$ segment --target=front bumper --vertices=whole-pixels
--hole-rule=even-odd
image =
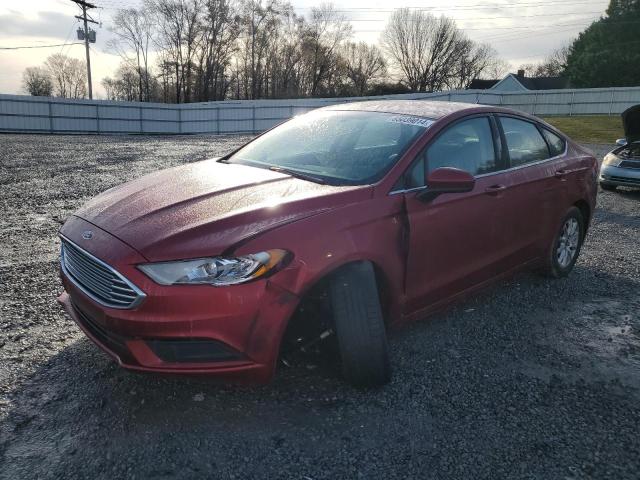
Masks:
[[[298,304],[298,298],[268,279],[224,288],[203,285],[185,286],[162,286],[154,283],[134,266],[144,260],[138,253],[117,239],[91,225],[95,235],[91,242],[83,242],[82,247],[111,266],[138,286],[146,295],[145,300],[133,309],[115,309],[101,305],[87,295],[61,269],[61,277],[65,290],[58,300],[87,336],[125,368],[140,371],[180,374],[203,374],[217,376],[226,380],[250,383],[265,383],[273,377],[279,353],[280,342],[288,321]],[[89,227],[81,219],[73,219],[71,227],[65,225],[62,233],[73,242],[80,242],[78,233]],[[94,239],[101,250],[92,249]]]
[[[625,168],[609,165],[604,165],[600,171],[599,182],[606,185],[633,187],[640,187],[640,169]]]

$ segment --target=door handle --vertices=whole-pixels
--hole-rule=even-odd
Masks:
[[[491,195],[496,195],[506,190],[508,188],[504,185],[498,184],[497,185],[493,185],[488,187],[485,189],[485,193]]]
[[[561,169],[562,170],[557,170],[554,175],[555,175],[556,178],[560,179],[564,179],[565,176],[569,173],[567,170]]]

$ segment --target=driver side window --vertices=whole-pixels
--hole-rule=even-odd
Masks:
[[[458,122],[444,131],[421,153],[412,166],[406,173],[404,179],[405,189],[415,188],[424,186],[425,175],[440,167],[451,167],[460,169],[468,172],[475,176],[496,171],[498,167],[489,117],[478,117]]]

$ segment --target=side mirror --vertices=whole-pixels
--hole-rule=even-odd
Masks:
[[[433,171],[426,176],[425,181],[427,187],[419,196],[422,201],[429,201],[441,194],[448,193],[462,193],[472,191],[475,185],[475,179],[470,173],[456,168],[446,167],[442,167]]]
[[[627,142],[626,138],[621,138],[616,140],[616,145],[621,147],[626,146],[628,142]]]
[[[457,168],[445,167],[437,168],[426,176],[425,181],[427,188],[419,195],[421,200],[425,201],[429,201],[444,193],[459,193],[470,192],[476,184],[476,180],[470,173]]]

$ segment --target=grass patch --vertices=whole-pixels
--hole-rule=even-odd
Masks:
[[[602,116],[582,116],[560,117],[544,117],[545,121],[557,128],[575,141],[583,143],[596,143],[613,144],[618,139],[624,137],[622,122],[620,115]]]

